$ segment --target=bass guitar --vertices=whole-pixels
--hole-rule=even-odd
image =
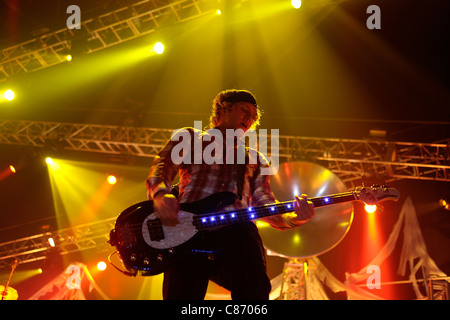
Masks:
[[[199,242],[198,232],[270,216],[293,212],[295,200],[282,202],[230,211],[221,211],[225,206],[233,204],[236,200],[236,194],[229,192],[223,192],[214,194],[195,202],[180,204],[180,210],[178,214],[178,224],[171,226],[163,224],[154,213],[153,202],[149,200],[140,202],[124,210],[117,218],[114,229],[110,233],[110,239],[108,243],[116,248],[124,266],[129,271],[124,273],[131,276],[141,275],[146,276],[161,274],[188,254],[201,251],[197,246]],[[398,190],[384,186],[373,186],[371,187],[359,187],[352,191],[325,196],[309,198],[315,208],[340,203],[352,201],[360,201],[373,205],[385,200],[397,200],[400,196]]]

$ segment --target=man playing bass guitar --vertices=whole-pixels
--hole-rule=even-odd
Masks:
[[[219,130],[224,137],[231,131],[244,133],[259,124],[261,111],[253,94],[245,90],[226,90],[219,93],[213,101],[209,130],[204,131],[193,128],[183,128],[183,132],[190,133],[189,152],[181,152],[182,161],[173,161],[174,150],[181,142],[172,139],[168,141],[155,159],[146,182],[149,200],[153,200],[156,215],[163,224],[172,225],[177,224],[180,203],[195,202],[218,192],[229,191],[237,194],[235,202],[226,204],[223,209],[230,210],[248,208],[255,206],[275,203],[276,199],[270,188],[270,175],[262,175],[260,170],[269,164],[261,154],[257,153],[257,159],[252,159],[256,154],[246,151],[244,167],[239,166],[236,145],[229,146],[224,140],[218,141],[211,137],[211,130]],[[265,251],[256,226],[251,220],[207,231],[200,231],[202,245],[185,259],[164,272],[163,298],[167,300],[180,299],[204,299],[209,279],[230,291],[232,299],[247,300],[268,300],[271,289],[270,281],[266,273]],[[314,208],[305,195],[296,198],[292,213],[262,218],[273,227],[282,230],[294,228],[310,220],[314,214]],[[197,161],[194,146],[201,140],[201,152],[214,143],[221,144],[223,161]],[[172,194],[172,184],[178,174],[179,178],[179,196]],[[228,157],[234,157],[231,162]]]

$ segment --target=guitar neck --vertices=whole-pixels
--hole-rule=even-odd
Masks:
[[[196,215],[193,221],[194,226],[199,230],[205,230],[228,225],[281,214],[292,212],[294,211],[295,200],[280,202],[266,205],[230,211],[217,212],[208,214]],[[316,208],[324,206],[358,200],[353,191],[325,196],[311,198],[307,199],[312,202],[314,207]]]

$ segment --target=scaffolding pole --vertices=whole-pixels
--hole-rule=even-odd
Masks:
[[[279,163],[301,160],[311,161],[322,165],[337,175],[345,183],[352,187],[357,186],[362,178],[369,177],[374,177],[385,182],[406,179],[441,181],[450,182],[450,139],[436,143],[424,143],[363,139],[343,139],[293,136],[283,136],[278,137],[278,153]],[[133,157],[155,157],[158,152],[171,137],[174,130],[169,129],[106,125],[10,120],[0,120],[0,144],[27,146],[37,148],[49,147],[60,152],[67,150]],[[272,150],[266,145],[260,143],[272,141],[272,136],[259,135],[258,139],[259,147],[264,146],[264,150]]]

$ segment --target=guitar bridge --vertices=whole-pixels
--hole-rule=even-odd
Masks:
[[[162,224],[160,219],[156,219],[152,220],[148,220],[147,222],[147,226],[149,231],[150,240],[153,241],[160,241],[164,239],[165,239],[164,231],[162,227]]]

